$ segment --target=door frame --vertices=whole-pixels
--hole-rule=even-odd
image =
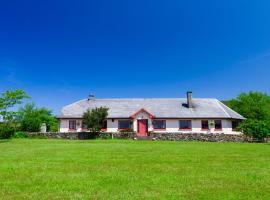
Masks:
[[[148,127],[149,129],[148,124],[148,119],[137,119],[137,135],[141,136],[141,135],[139,131],[139,125],[140,121],[145,121],[146,127],[146,132],[145,136],[147,136],[148,132]]]

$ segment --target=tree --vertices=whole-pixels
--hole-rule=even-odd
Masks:
[[[267,136],[270,135],[270,97],[266,94],[259,92],[254,92],[252,91],[248,93],[242,93],[235,99],[226,102],[227,105],[234,110],[248,119],[244,121],[243,121],[238,128],[239,130],[243,131],[243,133],[249,136],[251,136],[255,138],[262,139]]]
[[[15,121],[17,113],[16,112],[11,110],[14,106],[22,103],[24,99],[29,98],[24,90],[16,90],[14,91],[10,91],[2,92],[0,96],[0,120],[3,122],[0,122],[0,139],[6,138],[10,138],[14,133],[16,129],[16,121]]]
[[[52,115],[52,111],[48,109],[44,108],[37,108],[34,103],[28,103],[23,107],[19,109],[18,114],[18,120],[20,123],[20,128],[22,131],[35,132],[39,132],[42,123],[45,123],[48,131],[57,131],[58,127],[58,122],[56,118]]]
[[[8,91],[1,93],[0,100],[0,114],[4,123],[10,123],[14,120],[16,116],[16,112],[9,110],[9,109],[18,104],[21,104],[25,98],[29,98],[24,90],[16,90],[14,91]]]
[[[88,109],[83,115],[83,125],[87,127],[91,132],[100,132],[105,122],[108,115],[108,108],[104,107],[100,107],[90,110]]]

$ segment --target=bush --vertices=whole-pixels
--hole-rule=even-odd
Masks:
[[[12,126],[5,124],[0,124],[0,139],[9,139],[11,138],[15,131],[15,130]]]
[[[15,132],[15,134],[11,137],[14,138],[27,138],[28,136],[26,132],[20,131],[19,132]]]
[[[242,130],[244,134],[251,137],[256,138],[262,141],[264,138],[268,137],[270,132],[270,128],[267,122],[260,120],[256,120],[248,119],[243,122],[242,122],[238,128],[241,132]]]
[[[112,133],[105,132],[101,132],[99,135],[100,138],[103,139],[111,139],[112,137]]]

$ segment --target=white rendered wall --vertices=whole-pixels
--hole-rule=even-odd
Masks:
[[[222,122],[222,130],[218,131],[216,131],[213,129],[209,130],[211,131],[203,130],[201,128],[201,119],[196,119],[192,120],[192,130],[182,131],[184,130],[179,130],[179,119],[163,119],[166,120],[166,130],[155,130],[155,132],[164,132],[195,133],[214,133],[235,134],[242,134],[239,132],[233,131],[232,128],[231,120],[227,119],[223,119]],[[133,129],[136,133],[137,131],[137,119],[148,119],[148,131],[153,131],[153,126],[152,121],[147,114],[142,112],[142,113],[138,114],[134,120],[133,121]],[[118,132],[118,121],[121,119],[108,119],[107,122],[107,132]],[[75,119],[61,119],[60,122],[60,132],[69,132],[69,120],[75,120]],[[76,119],[76,129],[78,132],[82,130],[81,128],[82,120],[80,119]]]

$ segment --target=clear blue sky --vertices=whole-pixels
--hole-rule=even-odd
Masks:
[[[86,98],[90,92],[100,98],[113,97],[184,97],[186,90],[192,90],[195,97],[214,97],[220,99],[226,99],[233,98],[242,91],[257,90],[270,93],[270,0],[226,0],[222,1],[212,0],[199,1],[185,0],[166,1],[152,0],[121,1],[87,0],[66,1],[58,0],[42,1],[0,0],[0,91],[19,88],[25,89],[37,105],[51,108],[57,114],[62,106],[79,99]]]

